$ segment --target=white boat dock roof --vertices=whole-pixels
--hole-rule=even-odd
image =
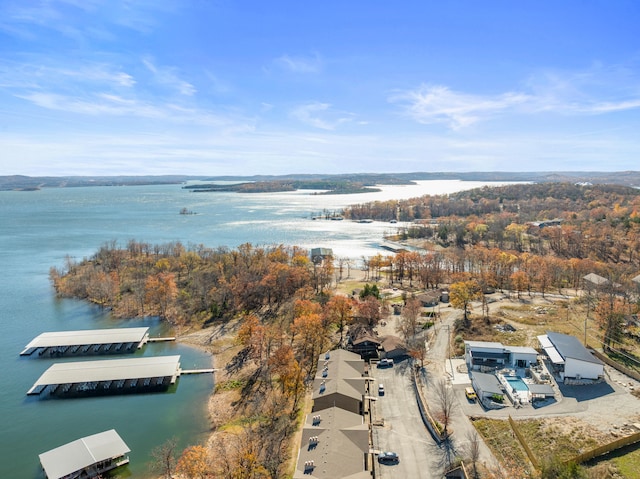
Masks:
[[[21,355],[29,355],[39,348],[60,348],[80,346],[136,343],[139,347],[148,340],[149,327],[140,327],[136,328],[121,328],[90,330],[51,332],[42,333],[30,342],[21,353]]]
[[[87,383],[106,381],[132,380],[136,379],[170,377],[172,384],[180,373],[180,355],[170,356],[149,357],[60,363],[52,365],[36,382],[27,394],[39,394],[47,386],[68,384]]]
[[[40,461],[48,479],[59,479],[103,461],[122,456],[131,451],[114,429],[82,438],[46,452],[39,455]]]

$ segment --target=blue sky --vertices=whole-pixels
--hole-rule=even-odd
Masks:
[[[320,2],[235,0],[0,0],[0,174],[51,175],[175,174],[202,175],[443,171],[640,170],[640,2],[633,0],[407,0],[324,0]]]

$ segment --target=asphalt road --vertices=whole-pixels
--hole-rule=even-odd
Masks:
[[[399,478],[428,479],[441,477],[442,466],[438,464],[442,454],[421,420],[414,390],[411,381],[410,366],[407,360],[386,368],[372,368],[372,373],[376,380],[374,389],[376,396],[379,382],[384,384],[385,392],[384,396],[378,396],[372,407],[374,424],[373,431],[373,441],[375,450],[396,452],[400,458],[398,464],[386,465],[376,462],[376,478]],[[385,421],[383,426],[375,425],[380,421]]]

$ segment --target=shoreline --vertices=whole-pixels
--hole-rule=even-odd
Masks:
[[[218,385],[222,384],[230,378],[227,372],[227,366],[240,348],[235,342],[235,335],[238,324],[238,320],[233,320],[229,323],[212,326],[205,329],[177,334],[176,341],[185,345],[211,354],[211,365],[215,370],[213,374],[213,388],[208,394],[204,408],[205,419],[207,423],[207,430],[203,446],[211,452],[215,449],[220,432],[220,426],[232,418],[233,414],[232,404],[236,398],[234,392],[218,390]]]

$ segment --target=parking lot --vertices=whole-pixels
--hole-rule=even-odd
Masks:
[[[372,367],[372,374],[376,379],[375,387],[371,389],[377,394],[379,383],[384,384],[385,393],[374,401],[372,407],[374,425],[373,430],[374,448],[378,451],[391,451],[398,454],[400,460],[396,463],[382,464],[376,461],[377,478],[422,478],[427,479],[441,477],[442,468],[438,465],[439,449],[433,441],[421,419],[411,381],[408,361],[404,361],[389,367],[380,368]]]

